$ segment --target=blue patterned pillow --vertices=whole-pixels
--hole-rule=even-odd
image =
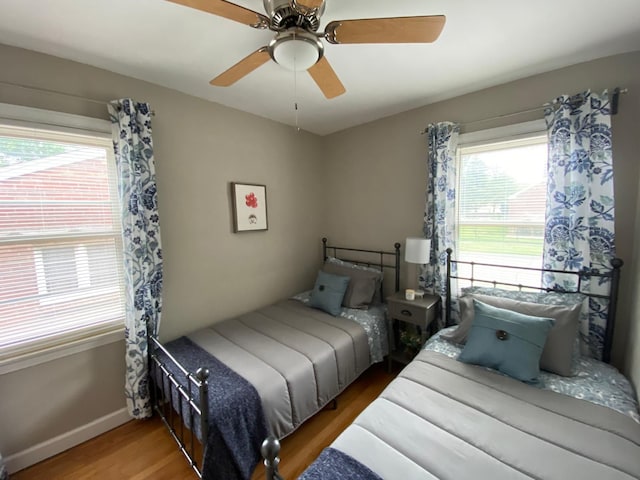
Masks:
[[[319,270],[316,280],[314,288],[311,293],[310,306],[324,311],[334,316],[340,315],[342,302],[346,291],[350,281],[350,277],[330,274]]]
[[[461,288],[462,294],[479,294],[510,299],[525,302],[549,305],[558,305],[571,306],[583,303],[587,297],[579,293],[547,292],[542,291],[536,292],[513,290],[489,287],[472,286]]]
[[[335,257],[328,256],[325,263],[329,263],[342,266],[343,267],[361,270],[372,272],[381,273],[380,269],[373,267],[354,263],[339,259]]]
[[[543,349],[549,332],[554,324],[554,319],[525,315],[512,311],[487,305],[474,299],[474,319],[468,336],[467,342],[458,359],[463,362],[484,366],[498,370],[516,379],[527,382],[534,382],[540,373],[539,364]]]

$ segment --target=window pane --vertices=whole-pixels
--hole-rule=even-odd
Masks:
[[[67,144],[5,136],[0,136],[0,204],[5,208],[0,223],[0,236],[11,236],[18,232],[22,235],[46,235],[71,233],[75,234],[102,231],[111,233],[115,229],[112,205],[115,200],[110,192],[106,148]]]
[[[102,286],[117,283],[118,279],[114,277],[117,272],[108,267],[116,264],[116,262],[120,261],[117,255],[116,245],[114,241],[109,241],[111,242],[90,245],[86,245],[90,282],[90,286]]]
[[[42,259],[47,293],[58,293],[79,287],[76,269],[75,247],[66,247],[55,247],[42,250]]]
[[[121,325],[124,317],[124,296],[122,282],[122,253],[115,169],[110,140],[77,135],[0,125],[0,360],[9,356],[49,346],[90,332]]]
[[[546,177],[547,147],[545,138],[523,140],[459,149],[460,172],[458,214],[459,241],[458,246],[460,260],[538,268],[542,267],[542,256],[546,199]],[[497,270],[477,267],[474,276],[523,285],[538,286],[540,282],[540,274],[524,271],[503,272],[501,278],[496,278]]]

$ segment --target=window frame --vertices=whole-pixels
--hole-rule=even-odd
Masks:
[[[488,129],[480,130],[472,132],[460,134],[458,140],[458,148],[463,147],[472,147],[493,142],[495,143],[504,141],[517,140],[534,136],[547,136],[546,123],[544,119],[537,120]]]
[[[121,321],[72,331],[61,337],[58,342],[34,341],[29,347],[0,359],[0,374],[12,372],[116,342],[124,341],[124,317]],[[82,143],[82,137],[100,138],[109,143],[112,142],[110,121],[106,120],[65,113],[0,103],[0,124],[30,129],[44,130],[53,135],[57,133],[77,136],[78,143]],[[116,166],[111,153],[109,164],[110,173],[116,176]],[[41,282],[44,278],[44,268],[42,269],[43,278],[38,275],[38,289],[42,287]]]

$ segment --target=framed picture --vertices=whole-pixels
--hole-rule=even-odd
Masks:
[[[231,183],[232,191],[234,232],[255,231],[268,230],[267,215],[266,186],[262,185],[238,183]]]

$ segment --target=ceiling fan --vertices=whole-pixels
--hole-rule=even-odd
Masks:
[[[267,16],[224,0],[169,0],[169,1],[236,21],[257,29],[267,29],[277,32],[269,44],[258,49],[209,82],[216,86],[230,86],[271,59],[285,68],[296,71],[307,70],[327,99],[333,98],[345,93],[345,88],[324,55],[323,39],[332,44],[430,43],[436,40],[444,27],[445,19],[444,15],[341,20],[328,22],[324,32],[318,32],[321,17],[324,12],[326,0],[262,0]]]

